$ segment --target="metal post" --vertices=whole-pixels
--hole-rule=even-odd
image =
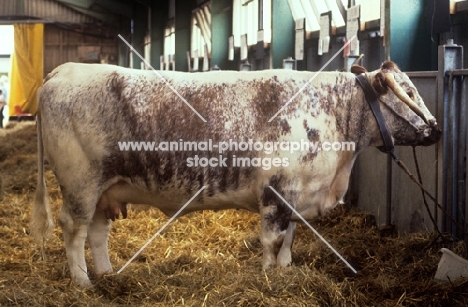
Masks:
[[[466,123],[468,115],[468,108],[467,103],[468,95],[468,76],[464,76],[463,79],[461,98],[461,101],[464,106],[464,113],[460,113],[460,117],[461,116],[465,117],[465,128],[466,130]],[[464,218],[463,225],[466,234],[468,231],[468,202],[467,197],[468,182],[467,178],[464,178],[466,186],[462,187],[465,204],[464,209],[463,220]],[[465,157],[468,157],[468,132],[465,131],[465,149],[464,147],[465,152],[463,153]],[[465,250],[468,251],[468,235],[464,234],[465,238]],[[465,170],[465,174],[461,173],[462,176],[468,173],[466,160],[464,160],[465,164],[465,168],[462,170]]]
[[[458,223],[464,228],[465,226],[465,205],[466,197],[465,184],[466,178],[465,180],[466,163],[465,154],[467,143],[466,144],[467,122],[467,108],[465,92],[466,92],[466,80],[467,76],[465,70],[463,75],[456,76],[454,84],[458,89],[455,97],[458,109],[457,115],[458,129],[458,141],[455,148],[457,151],[457,182],[457,194],[456,213],[455,217]],[[461,239],[464,238],[464,233],[457,228],[457,237]]]
[[[449,39],[445,45],[439,46],[438,60],[439,64],[438,87],[438,101],[443,103],[442,106],[437,105],[437,112],[438,118],[444,120],[441,124],[443,128],[443,136],[442,165],[439,164],[439,175],[442,171],[442,204],[444,209],[453,214],[453,210],[457,210],[457,196],[458,182],[457,182],[458,152],[457,144],[458,124],[456,120],[457,116],[456,103],[449,96],[449,75],[451,71],[463,68],[463,47],[458,45],[454,44],[452,39]],[[451,232],[453,236],[457,235],[456,229],[447,217],[442,216],[442,230]]]

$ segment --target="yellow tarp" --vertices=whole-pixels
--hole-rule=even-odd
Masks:
[[[9,110],[10,116],[15,115],[15,105],[19,105],[23,112],[35,114],[37,109],[37,90],[42,85],[43,75],[43,34],[44,28],[43,24],[14,24],[14,52],[12,58],[11,83],[9,97]]]

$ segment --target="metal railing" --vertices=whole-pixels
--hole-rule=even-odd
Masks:
[[[442,157],[443,161],[442,180],[441,188],[442,190],[442,206],[463,229],[467,229],[466,216],[468,212],[466,193],[468,187],[466,178],[467,170],[466,166],[467,150],[467,118],[468,114],[467,99],[467,95],[468,69],[463,69],[463,47],[455,44],[450,39],[446,45],[439,46],[439,88],[444,89],[439,96],[440,101],[443,105],[444,122],[443,127],[443,150]],[[442,230],[451,233],[453,237],[460,238],[464,238],[464,233],[457,228],[454,222],[446,216],[442,216],[441,225]]]

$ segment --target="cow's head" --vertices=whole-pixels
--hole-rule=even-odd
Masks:
[[[382,64],[380,69],[369,73],[364,67],[356,65],[352,66],[351,71],[355,74],[366,73],[369,81],[380,100],[380,106],[386,122],[387,127],[394,141],[395,145],[421,145],[426,146],[434,144],[440,139],[441,131],[438,127],[435,117],[429,112],[417,90],[407,75],[400,71],[396,64],[390,61],[387,61]]]

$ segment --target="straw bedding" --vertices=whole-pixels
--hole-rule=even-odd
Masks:
[[[464,243],[437,239],[434,233],[417,233],[401,236],[394,232],[384,231],[376,226],[372,215],[349,205],[342,206],[312,224],[359,271],[355,275],[305,226],[299,225],[293,248],[293,265],[287,268],[261,271],[262,250],[259,238],[259,216],[245,211],[231,210],[216,212],[197,212],[177,219],[157,238],[121,273],[108,275],[98,279],[91,274],[95,287],[91,289],[81,290],[70,283],[64,245],[59,227],[54,232],[45,249],[46,259],[41,259],[40,247],[32,243],[28,233],[30,210],[34,195],[37,167],[35,123],[18,123],[0,131],[0,236],[2,242],[0,250],[0,306],[257,306],[468,306],[468,280],[442,284],[434,282],[433,278],[441,255],[440,248],[447,247],[459,254],[467,256]],[[110,255],[115,271],[121,268],[134,254],[168,219],[156,209],[130,205],[128,219],[114,222],[109,245]],[[46,174],[49,194],[55,219],[60,207],[61,197],[57,183],[52,173],[48,170]],[[87,259],[92,273],[91,257],[87,248]]]

